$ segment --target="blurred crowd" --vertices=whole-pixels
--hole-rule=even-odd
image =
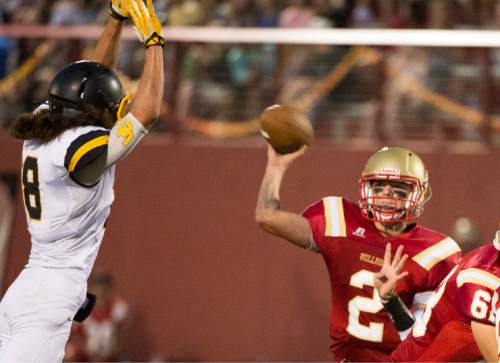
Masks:
[[[432,107],[402,90],[399,72],[414,77],[424,86],[472,109],[496,113],[496,77],[500,72],[500,53],[494,50],[399,47],[382,48],[384,64],[366,61],[363,67],[355,67],[339,85],[321,95],[320,100],[307,110],[317,129],[339,142],[351,137],[371,138],[381,117],[385,121],[389,133],[416,138],[442,138],[476,140],[482,137],[480,130],[469,123]],[[182,125],[189,118],[208,120],[241,121],[253,118],[266,106],[273,103],[293,104],[313,86],[327,76],[348,51],[350,47],[318,46],[278,46],[271,44],[240,45],[200,44],[166,48],[177,61],[178,67],[171,71],[179,76],[179,82],[172,87],[172,78],[167,83],[164,119],[175,118],[173,122],[161,122],[156,130],[169,129],[168,125]],[[500,29],[500,1],[492,0],[157,0],[154,5],[164,26],[273,27],[318,28],[393,28],[470,29]],[[71,25],[102,24],[107,19],[107,9],[102,0],[3,0],[0,4],[0,24],[30,24]],[[47,84],[56,70],[64,64],[85,57],[85,49],[93,43],[85,41],[60,41],[55,52],[45,59],[29,79],[5,94],[0,94],[0,108],[4,125],[20,112],[32,109],[35,102],[44,101]],[[11,39],[0,36],[0,79],[23,63],[40,43],[39,39]],[[127,78],[137,79],[142,68],[143,53],[139,43],[123,42],[118,68]],[[383,69],[387,64],[392,67],[391,73]]]
[[[155,6],[164,24],[174,26],[226,26],[249,27],[312,27],[317,26],[367,28],[373,27],[410,28],[495,28],[498,24],[497,14],[500,10],[499,2],[495,0],[276,0],[157,0]],[[21,24],[45,23],[54,25],[99,23],[105,20],[106,12],[101,0],[4,0],[0,5],[0,11],[3,22]]]

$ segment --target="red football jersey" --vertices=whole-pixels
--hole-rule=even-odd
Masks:
[[[498,251],[491,243],[468,253],[443,281],[428,301],[422,319],[417,321],[411,332],[402,344],[393,352],[391,357],[396,361],[431,361],[435,362],[454,361],[478,361],[482,356],[474,340],[470,326],[472,320],[491,325],[495,324],[495,316],[494,307],[498,296],[495,292],[500,286],[500,268]]]
[[[383,261],[386,243],[390,242],[394,250],[400,245],[404,245],[404,252],[410,256],[405,268],[410,275],[398,284],[397,291],[404,302],[411,307],[415,294],[434,290],[457,262],[460,255],[460,248],[451,238],[418,225],[399,236],[385,236],[379,232],[373,223],[364,218],[358,205],[339,197],[327,197],[307,208],[303,213],[310,223],[314,240],[325,260],[330,276],[332,300],[330,334],[333,341],[331,349],[335,359],[346,359],[352,361],[386,361],[390,359],[389,355],[401,342],[399,335],[383,308],[373,283],[373,274],[379,271]]]

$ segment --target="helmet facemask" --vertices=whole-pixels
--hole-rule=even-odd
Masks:
[[[425,191],[417,178],[404,176],[397,176],[389,174],[372,174],[370,175],[363,175],[360,180],[360,206],[364,217],[372,221],[376,221],[384,223],[395,223],[414,220],[423,213],[423,204],[422,202]],[[389,186],[391,193],[385,196],[383,191],[388,183],[393,185]]]

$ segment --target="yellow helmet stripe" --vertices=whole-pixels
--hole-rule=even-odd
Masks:
[[[346,226],[343,208],[342,199],[341,197],[327,197],[323,199],[324,210],[325,224],[325,236],[334,237],[346,237]]]
[[[92,140],[82,145],[75,153],[72,157],[69,165],[68,170],[70,173],[74,171],[76,166],[78,162],[85,154],[94,149],[100,146],[106,145],[108,143],[109,135],[103,135]]]

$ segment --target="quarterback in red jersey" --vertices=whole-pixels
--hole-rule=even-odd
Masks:
[[[386,243],[404,247],[410,258],[407,264],[408,276],[398,284],[397,291],[403,302],[410,307],[420,299],[429,296],[456,263],[460,254],[460,248],[451,238],[418,225],[414,221],[423,211],[423,206],[431,195],[427,172],[421,159],[414,153],[404,148],[386,147],[374,154],[367,162],[360,179],[360,200],[358,205],[340,197],[326,197],[308,207],[301,215],[279,210],[279,192],[283,175],[292,162],[304,152],[304,148],[292,154],[279,155],[269,146],[266,171],[260,188],[256,211],[256,221],[265,231],[279,236],[300,247],[322,253],[330,275],[332,298],[330,333],[333,342],[331,349],[335,360],[366,361],[382,361],[390,359],[390,353],[400,344],[401,340],[382,304],[374,287],[374,275],[382,265]]]
[[[391,355],[393,361],[407,362],[411,361],[430,362],[477,361],[483,358],[490,362],[496,362],[498,358],[494,329],[495,319],[495,306],[498,302],[498,291],[500,287],[500,260],[495,238],[495,242],[478,248],[465,255],[442,282],[429,299],[422,317],[416,321],[410,334],[397,348]],[[390,277],[397,275],[399,271],[392,272],[387,270],[388,265],[384,262],[383,273],[377,274],[374,282],[382,301],[388,301],[393,287],[387,286],[395,283],[395,279]],[[391,265],[397,264],[398,255]],[[384,283],[377,281],[380,277],[384,279]],[[385,290],[381,291],[382,285]]]

